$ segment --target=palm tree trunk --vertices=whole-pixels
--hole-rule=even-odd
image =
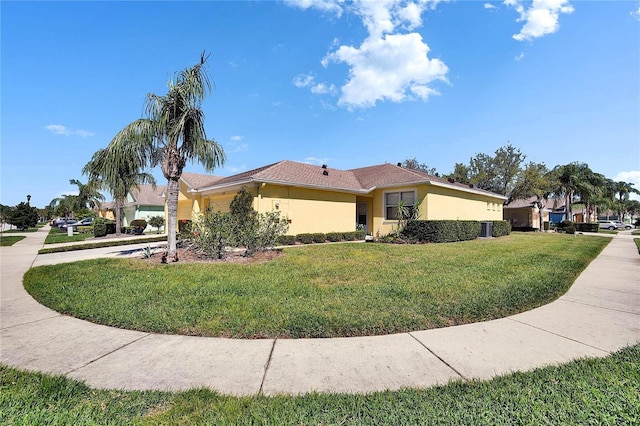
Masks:
[[[177,223],[178,198],[179,194],[179,179],[169,178],[167,188],[167,214],[168,212],[167,224],[168,258],[176,259],[176,253],[177,249],[176,245]]]
[[[121,200],[116,199],[115,204],[115,219],[116,225],[115,223],[116,231],[116,236],[120,236],[121,234],[121,208],[122,204],[123,204]]]

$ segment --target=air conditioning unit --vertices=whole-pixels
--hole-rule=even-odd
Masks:
[[[481,229],[480,238],[491,238],[492,236],[492,227],[493,223],[491,222],[481,222]]]

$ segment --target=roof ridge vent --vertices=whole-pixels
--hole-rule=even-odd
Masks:
[[[455,183],[455,179],[451,177],[450,177],[447,179],[449,183]]]
[[[327,165],[325,164],[324,163],[321,167],[324,169],[327,169]]]

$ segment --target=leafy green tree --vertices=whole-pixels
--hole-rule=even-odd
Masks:
[[[201,107],[202,102],[211,89],[209,78],[204,68],[207,58],[203,51],[199,63],[182,71],[168,83],[169,89],[167,94],[163,96],[148,94],[146,104],[146,118],[136,120],[125,127],[116,137],[116,143],[124,150],[137,156],[152,167],[159,165],[167,182],[167,212],[168,256],[177,260],[176,250],[177,216],[179,188],[179,180],[187,162],[200,162],[208,173],[225,162],[225,155],[221,146],[214,140],[207,137],[204,126],[204,114]]]
[[[165,221],[163,216],[154,216],[150,218],[149,219],[149,225],[155,228],[156,228],[157,232],[159,232],[159,229],[164,226]]]
[[[542,215],[543,210],[552,192],[554,184],[552,175],[544,163],[529,162],[520,174],[510,195],[508,202],[518,199],[527,199],[531,197],[536,197],[536,207],[538,208],[540,216],[540,231],[544,230],[543,226]]]
[[[447,178],[452,179],[457,182],[464,184],[470,184],[470,171],[468,166],[461,163],[457,163],[454,165],[454,169],[452,173],[446,176]]]
[[[411,159],[405,159],[402,165],[403,168],[420,171],[433,176],[439,175],[438,174],[435,168],[430,168],[427,164],[418,162],[418,161],[415,157]]]
[[[20,230],[24,230],[37,225],[39,217],[38,213],[38,209],[35,207],[31,207],[29,203],[21,202],[10,211],[7,222],[12,225],[16,226]]]
[[[512,190],[521,171],[521,166],[527,156],[517,148],[509,144],[495,151],[494,155],[482,153],[478,153],[471,158],[468,166],[461,163],[457,163],[453,172],[448,177],[465,184],[473,184],[479,188],[496,193],[504,195],[509,195]]]
[[[145,166],[144,158],[129,150],[133,144],[129,144],[117,135],[106,148],[97,151],[83,169],[83,174],[89,175],[89,180],[97,186],[109,191],[115,202],[114,210],[116,222],[116,235],[121,235],[121,209],[125,202],[128,193],[133,189],[139,189],[139,184],[150,183],[155,189],[155,179],[150,173],[142,171]]]
[[[634,184],[622,181],[614,182],[614,186],[617,198],[616,207],[619,216],[624,220],[625,215],[628,211],[628,203],[631,194],[640,194],[640,191],[634,187]]]

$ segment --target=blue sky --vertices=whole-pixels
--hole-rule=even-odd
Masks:
[[[451,173],[456,162],[466,163],[477,153],[491,153],[509,142],[527,155],[527,161],[545,162],[549,167],[580,160],[609,178],[634,182],[640,189],[640,1],[517,0],[495,1],[376,1],[302,0],[298,1],[160,2],[1,2],[1,204],[14,205],[32,195],[32,205],[42,207],[58,196],[75,191],[68,179],[87,180],[80,171],[95,151],[106,146],[121,127],[142,116],[146,93],[166,94],[166,83],[176,72],[196,63],[203,49],[210,53],[208,72],[216,87],[203,103],[207,133],[224,147],[229,159],[215,174],[225,176],[286,159],[346,169],[415,158],[442,173]],[[185,171],[204,172],[198,164],[188,164]],[[166,184],[159,171],[155,172],[159,184]]]

